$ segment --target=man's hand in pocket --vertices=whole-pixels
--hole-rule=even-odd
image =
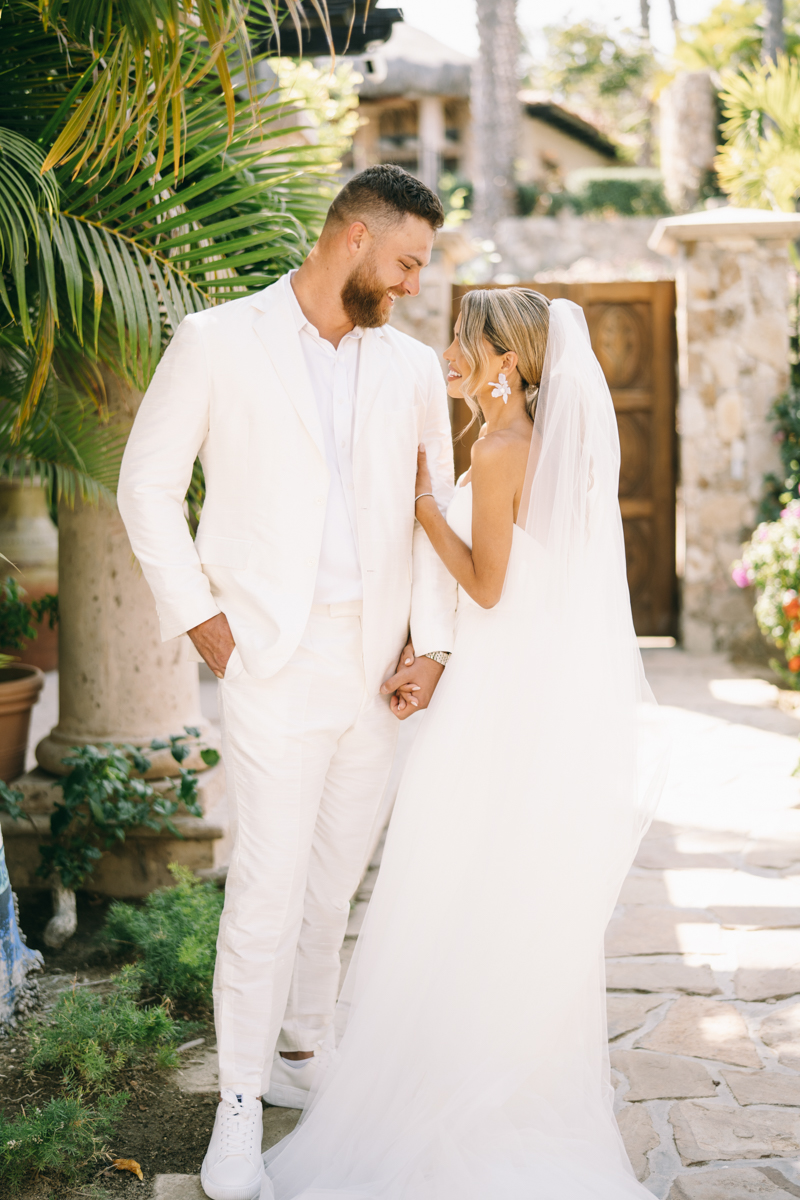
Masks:
[[[223,679],[228,660],[233,651],[235,643],[227,618],[224,613],[218,613],[213,617],[188,631],[188,635],[205,662],[217,678]]]

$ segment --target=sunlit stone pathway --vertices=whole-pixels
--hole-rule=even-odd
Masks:
[[[774,688],[716,658],[693,658],[676,651],[645,651],[646,669],[675,741],[667,787],[656,817],[626,883],[606,941],[610,1049],[619,1123],[638,1176],[656,1196],[677,1200],[785,1200],[800,1194],[800,781],[791,776],[800,756],[800,722],[776,709]]]
[[[656,818],[625,885],[607,939],[609,1039],[618,1119],[635,1168],[648,1189],[663,1200],[787,1200],[800,1197],[800,780],[791,776],[800,756],[800,722],[776,709],[774,688],[717,658],[695,658],[673,651],[644,651],[647,671],[673,735],[674,749],[668,784]],[[214,1053],[203,1049],[180,1075],[181,1085],[190,1091],[213,1092],[217,1086]],[[161,1175],[153,1183],[156,1200],[202,1200],[198,1177]],[[265,1109],[264,1147],[284,1137],[299,1114],[287,1110]],[[352,915],[344,956],[349,958],[377,872],[377,859],[362,885]]]

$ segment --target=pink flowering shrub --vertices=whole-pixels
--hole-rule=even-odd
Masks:
[[[744,546],[742,558],[732,565],[732,580],[740,587],[754,586],[757,593],[754,611],[761,632],[782,652],[785,662],[771,659],[771,666],[792,688],[800,690],[800,500],[793,500],[781,512],[777,520],[759,524],[749,543]]]

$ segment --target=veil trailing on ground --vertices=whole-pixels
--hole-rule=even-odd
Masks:
[[[339,1039],[323,1056],[320,1083],[297,1130],[264,1159],[278,1200],[649,1200],[629,1166],[612,1113],[606,1036],[603,933],[659,792],[665,764],[633,629],[618,499],[619,445],[611,396],[590,345],[582,310],[562,299],[550,305],[550,328],[525,485],[501,601],[488,611],[461,595],[455,647],[404,772],[379,878],[338,1009]],[[470,504],[466,490],[453,503]]]

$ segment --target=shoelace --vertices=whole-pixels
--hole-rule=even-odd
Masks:
[[[223,1089],[221,1095],[223,1104],[222,1113],[221,1143],[224,1156],[247,1154],[252,1147],[253,1134],[255,1122],[250,1119],[243,1103],[242,1097],[228,1089]]]

